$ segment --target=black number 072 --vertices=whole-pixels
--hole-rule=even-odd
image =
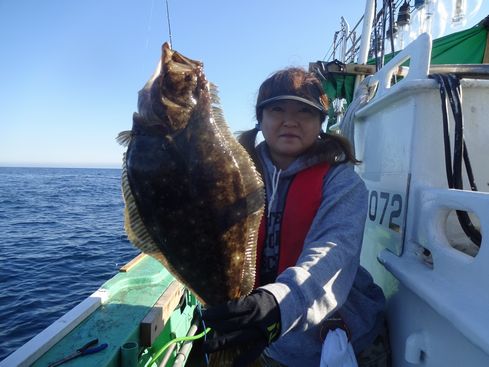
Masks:
[[[379,192],[371,189],[369,197],[369,219],[374,222],[377,222],[381,225],[385,225],[394,231],[398,232],[400,228],[400,223],[396,223],[395,219],[400,217],[402,212],[402,198],[400,194],[392,194],[388,192]],[[385,223],[386,215],[388,212],[388,223]]]

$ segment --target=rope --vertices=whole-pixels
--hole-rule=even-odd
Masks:
[[[462,169],[462,160],[465,164],[465,167],[472,191],[477,191],[476,185],[466,145],[463,136],[463,119],[460,81],[455,75],[431,74],[430,78],[435,79],[439,85],[442,108],[443,128],[445,151],[445,159],[448,187],[455,189],[463,190]],[[466,211],[456,210],[457,217],[464,232],[476,246],[480,247],[482,238],[479,230],[475,227]],[[454,151],[453,164],[452,166],[450,144],[447,98],[450,104],[455,122],[454,137]]]

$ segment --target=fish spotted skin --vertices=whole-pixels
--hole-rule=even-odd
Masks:
[[[123,164],[122,186],[125,203],[125,227],[129,240],[144,252],[158,259],[205,304],[217,304],[248,294],[254,286],[257,235],[264,204],[263,184],[249,156],[232,135],[224,120],[217,96],[217,90],[205,78],[202,63],[187,58],[172,49],[165,42],[160,63],[155,73],[139,93],[138,112],[134,114],[132,131],[120,133],[118,140],[128,145]]]

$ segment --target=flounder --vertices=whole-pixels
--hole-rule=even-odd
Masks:
[[[248,294],[254,287],[257,233],[264,205],[263,183],[248,154],[231,133],[225,122],[217,95],[217,88],[206,80],[202,63],[185,57],[172,49],[165,43],[162,48],[162,57],[154,74],[139,93],[138,112],[134,114],[132,130],[120,133],[117,140],[128,147],[123,159],[122,188],[125,204],[125,227],[129,240],[144,252],[160,260],[169,271],[184,284],[205,304],[214,305]]]

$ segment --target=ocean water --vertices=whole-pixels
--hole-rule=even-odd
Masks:
[[[130,244],[123,229],[123,203],[120,185],[120,170],[114,169],[17,168],[0,167],[0,361],[6,357],[93,292],[106,281],[116,274],[119,268],[137,255],[139,251]]]

